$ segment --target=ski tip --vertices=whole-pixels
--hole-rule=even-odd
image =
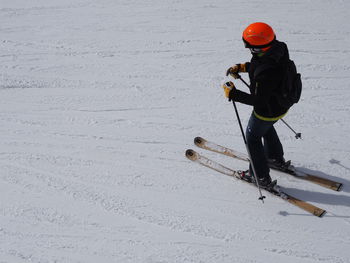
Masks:
[[[189,150],[186,150],[185,154],[187,158],[191,160],[195,160],[197,159],[197,155],[195,151],[191,149],[187,149]]]
[[[202,145],[205,141],[206,140],[200,137],[195,137],[194,142],[196,145]]]
[[[185,154],[187,155],[185,156],[193,156],[194,155],[194,151],[191,149],[187,149]]]

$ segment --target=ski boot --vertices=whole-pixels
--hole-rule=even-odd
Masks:
[[[258,179],[260,188],[265,189],[268,191],[272,191],[277,184],[277,180],[272,181],[270,176],[264,178],[260,178]]]
[[[268,159],[268,165],[270,168],[282,171],[286,171],[290,168],[291,164],[291,161],[285,161],[283,157],[281,160],[275,159]]]
[[[258,178],[260,188],[265,189],[268,191],[271,191],[277,184],[277,180],[272,181],[270,176],[263,178]],[[247,182],[256,184],[256,181],[254,175],[252,175],[248,170],[241,172],[241,179],[247,181]]]

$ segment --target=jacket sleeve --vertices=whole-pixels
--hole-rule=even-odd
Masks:
[[[278,78],[272,73],[276,73],[272,70],[274,69],[269,69],[256,76],[255,81],[255,87],[250,87],[251,91],[251,94],[238,90],[235,90],[235,93],[232,99],[235,101],[245,104],[257,107],[260,107],[268,104],[269,100],[272,95],[274,90],[278,88]]]
[[[249,62],[245,62],[245,66],[246,72],[249,72],[250,66],[251,63]]]

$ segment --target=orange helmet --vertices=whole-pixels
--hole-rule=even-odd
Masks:
[[[276,38],[275,34],[273,30],[268,24],[260,22],[256,22],[251,24],[243,31],[242,38],[247,48],[265,48],[271,45],[272,43]]]

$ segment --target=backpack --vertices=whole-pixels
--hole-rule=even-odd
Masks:
[[[289,108],[294,104],[298,102],[301,96],[302,88],[301,76],[297,71],[295,64],[292,60],[288,59],[286,63],[285,63],[283,67],[284,67],[283,75],[281,83],[281,88],[280,92],[277,97],[278,101],[280,105],[286,108]]]

